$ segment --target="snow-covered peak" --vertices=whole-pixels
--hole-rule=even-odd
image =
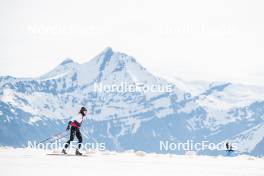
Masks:
[[[105,53],[113,53],[113,49],[110,47],[106,47],[101,53],[101,55]]]
[[[157,79],[151,74],[143,67],[138,63],[136,61],[133,57],[120,52],[115,52],[109,47],[105,48],[100,54],[96,56],[90,61],[80,65],[80,69],[78,70],[79,84],[81,85],[90,84],[96,82],[104,82],[108,84],[119,82],[132,82],[139,81],[143,82],[150,81],[154,81]]]
[[[55,68],[49,72],[38,78],[41,80],[46,80],[57,79],[67,75],[75,71],[76,71],[76,70],[79,65],[80,64],[76,63],[72,60],[68,58],[66,59],[60,64]]]
[[[124,53],[112,51],[114,50],[110,47],[107,47],[98,55],[93,59],[92,58],[92,62],[94,60],[100,67],[100,71],[104,71],[103,70],[107,65],[111,65],[109,64],[110,62],[120,65],[121,64],[125,65],[131,62],[131,63],[135,63],[136,61],[133,57],[128,55]],[[141,65],[137,63],[139,66]]]
[[[97,60],[95,61],[100,65],[102,65],[108,62],[113,54],[113,52],[112,48],[108,47],[104,49],[100,54],[96,56],[93,60]]]
[[[60,65],[65,65],[70,64],[75,62],[71,59],[69,58],[68,58],[64,60]]]
[[[54,69],[39,78],[39,80],[46,80],[57,79],[61,78],[72,79],[73,74],[74,75],[78,76],[78,86],[85,86],[90,85],[94,83],[103,81],[106,83],[114,83],[115,81],[120,82],[139,82],[143,83],[150,82],[154,82],[157,80],[155,76],[151,74],[143,67],[138,63],[136,61],[133,57],[120,52],[114,52],[111,47],[107,47],[99,54],[89,61],[82,64],[75,63],[72,59],[66,59]]]

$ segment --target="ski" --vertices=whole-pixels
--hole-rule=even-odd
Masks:
[[[86,154],[80,155],[70,154],[56,153],[49,153],[45,155],[54,156],[70,156],[83,157],[87,157],[91,156]]]

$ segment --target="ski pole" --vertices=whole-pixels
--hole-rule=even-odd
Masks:
[[[62,132],[61,132],[51,136],[48,138],[39,142],[38,144],[45,142],[51,139],[64,133],[66,132],[64,131]],[[66,136],[66,135],[65,134],[65,136]]]
[[[66,135],[63,135],[57,138],[54,138],[54,140],[52,140],[52,142],[63,138],[67,136],[69,134],[64,134]]]

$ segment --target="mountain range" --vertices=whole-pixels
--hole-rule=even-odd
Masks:
[[[109,47],[88,62],[81,64],[77,63],[70,59],[65,60],[51,71],[37,78],[17,78],[10,76],[0,76],[0,145],[19,147],[26,146],[29,140],[39,141],[64,130],[70,117],[78,112],[81,106],[87,106],[89,113],[82,126],[83,137],[86,142],[96,141],[105,143],[108,150],[122,151],[127,150],[140,150],[148,152],[165,153],[174,153],[185,154],[185,150],[174,150],[164,151],[160,150],[160,142],[165,141],[172,143],[184,143],[189,140],[194,142],[207,141],[217,144],[226,142],[239,144],[235,152],[256,155],[264,155],[264,87],[259,86],[245,85],[227,82],[209,82],[201,81],[189,82],[176,78],[172,80],[167,80],[151,73],[137,62],[135,58],[119,52],[115,52]],[[154,92],[148,91],[124,92],[114,91],[110,92],[102,91],[95,91],[94,84],[112,85],[121,83],[143,86],[162,85],[171,85],[171,90],[167,92]],[[225,151],[215,151],[203,150],[196,153],[213,155],[220,154]]]

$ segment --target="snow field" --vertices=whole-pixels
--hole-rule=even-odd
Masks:
[[[264,158],[258,158],[249,156],[227,157],[220,156],[216,157],[202,156],[173,155],[169,154],[165,155],[157,154],[147,154],[143,152],[127,152],[123,153],[111,152],[97,152],[91,151],[88,153],[89,157],[67,156],[48,156],[47,153],[52,153],[51,151],[28,149],[12,149],[0,148],[0,165],[1,175],[8,176],[37,176],[60,175],[66,176],[71,175],[76,175],[107,176],[131,176],[146,175],[157,176],[161,175],[170,176],[180,175],[189,176],[222,176],[226,175],[231,176],[264,176]],[[69,151],[71,154],[73,151]]]

